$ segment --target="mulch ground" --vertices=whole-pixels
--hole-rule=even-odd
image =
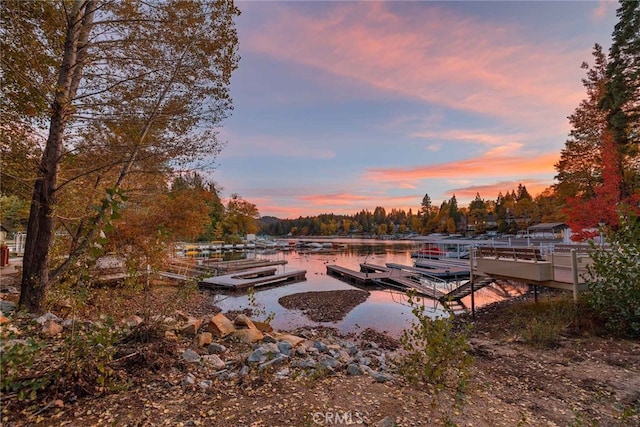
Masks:
[[[337,290],[335,291],[307,292],[294,294],[281,297],[278,301],[282,306],[288,309],[293,309],[302,310],[307,317],[312,320],[318,322],[334,322],[343,319],[353,308],[362,303],[368,298],[369,292],[358,290]]]

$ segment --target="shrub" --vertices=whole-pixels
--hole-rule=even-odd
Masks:
[[[415,294],[409,294],[408,301],[416,318],[411,328],[404,330],[399,340],[403,353],[398,362],[398,372],[412,384],[423,384],[429,387],[436,395],[446,389],[459,393],[463,392],[470,377],[474,360],[471,355],[466,333],[456,329],[452,317],[442,317],[430,318],[425,312],[425,306],[417,301]]]
[[[49,375],[34,375],[31,369],[44,346],[41,342],[33,338],[19,339],[13,333],[6,336],[2,337],[3,342],[0,348],[0,390],[11,393],[16,392],[19,399],[27,399],[32,400],[36,398],[38,391],[46,387],[51,379]]]
[[[627,216],[622,216],[620,220],[620,226],[618,230],[607,233],[606,240],[608,247],[599,247],[592,243],[592,252],[593,264],[588,267],[587,280],[590,292],[589,301],[594,310],[605,319],[607,328],[619,334],[634,337],[640,337],[640,219],[635,215],[631,214]]]

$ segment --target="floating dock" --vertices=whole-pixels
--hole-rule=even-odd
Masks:
[[[473,285],[469,281],[446,292],[437,286],[434,281],[432,285],[420,280],[423,275],[422,269],[398,264],[383,266],[364,263],[360,265],[362,271],[356,271],[335,265],[327,265],[327,273],[349,283],[359,286],[369,286],[376,285],[399,289],[403,291],[412,290],[418,293],[418,295],[438,300],[447,308],[460,303],[460,300],[475,291],[493,283],[493,279],[489,278],[477,279]],[[432,277],[446,284],[446,280],[430,275]],[[466,277],[469,277],[469,270],[466,270]],[[427,270],[427,274],[434,270]]]
[[[433,277],[444,279],[455,279],[470,278],[470,269],[452,266],[450,267],[446,266],[436,267],[416,267],[393,263],[387,263],[386,266],[393,269],[397,269],[424,276],[428,278]]]
[[[306,270],[296,270],[288,272],[276,274],[276,268],[258,268],[220,276],[211,277],[200,281],[199,286],[204,288],[215,289],[241,290],[253,287],[254,288],[279,284],[290,282],[296,282],[306,280]]]

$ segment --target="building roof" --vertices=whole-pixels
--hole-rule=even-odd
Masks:
[[[559,230],[569,228],[567,224],[558,222],[556,223],[542,223],[538,224],[528,227],[529,232],[530,231],[540,231]]]

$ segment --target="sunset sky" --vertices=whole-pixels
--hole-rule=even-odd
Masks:
[[[223,197],[236,193],[259,208],[260,214],[289,219],[326,213],[351,214],[378,206],[417,211],[426,192],[437,205],[455,194],[460,206],[467,206],[477,193],[487,200],[522,183],[533,196],[553,183],[554,167],[569,131],[568,117],[586,95],[581,81],[586,72],[579,67],[584,60],[591,64],[593,44],[598,43],[609,49],[618,2],[565,1],[561,2],[408,1],[404,2],[238,2],[242,14],[237,20],[241,60],[230,85],[235,109],[219,134],[228,143],[218,158],[213,178],[222,188]]]

